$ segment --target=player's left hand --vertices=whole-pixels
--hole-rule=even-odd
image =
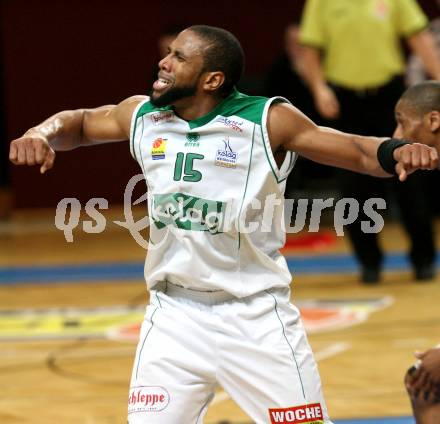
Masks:
[[[438,168],[439,160],[438,151],[434,148],[423,144],[415,143],[403,145],[393,151],[394,158],[398,163],[396,164],[395,169],[400,181],[405,181],[410,174],[419,169],[433,170]]]

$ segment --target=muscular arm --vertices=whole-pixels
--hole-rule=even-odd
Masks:
[[[10,153],[10,159],[14,164],[23,165],[29,165],[42,164],[41,173],[52,167],[55,155],[54,151],[70,150],[78,147],[104,143],[129,140],[131,119],[135,107],[146,97],[142,96],[133,96],[116,105],[109,105],[91,109],[82,109],[60,112],[52,116],[37,126],[30,129],[21,137],[11,142]]]
[[[366,137],[345,133],[324,127],[319,127],[293,106],[282,102],[271,107],[268,120],[268,129],[273,151],[281,149],[293,151],[311,160],[321,163],[379,177],[391,176],[384,171],[377,159],[377,148],[386,139],[374,137]],[[411,144],[399,148],[394,151],[394,159],[399,162],[396,167],[399,177],[403,181],[407,175],[417,169],[433,169],[437,166],[438,158],[437,153],[434,149],[418,144]]]

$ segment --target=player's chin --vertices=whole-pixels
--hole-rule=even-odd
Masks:
[[[165,94],[172,89],[174,85],[172,83],[168,83],[167,85],[159,87],[160,88],[155,88],[154,83],[152,89],[152,93],[157,97],[159,97]]]
[[[163,93],[162,91],[160,92],[153,90],[150,93],[150,100],[152,104],[157,106],[159,107],[163,106],[161,100]]]

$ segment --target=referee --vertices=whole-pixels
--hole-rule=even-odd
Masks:
[[[377,134],[388,136],[394,132],[394,105],[404,90],[403,76],[405,65],[400,39],[405,38],[411,50],[421,58],[432,78],[440,79],[440,63],[436,54],[432,37],[426,29],[429,22],[415,0],[307,0],[302,18],[300,40],[305,47],[304,52],[305,69],[309,70],[304,76],[311,89],[317,109],[321,115],[342,131],[367,135]],[[403,185],[395,181],[390,183],[395,193],[402,221],[411,240],[410,257],[417,280],[431,280],[434,276],[435,249],[428,200],[423,191],[425,175],[416,172]],[[362,233],[361,222],[369,219],[361,213],[359,219],[347,228],[351,243],[362,270],[361,279],[364,283],[375,283],[379,281],[383,257],[376,234]],[[361,205],[369,198],[384,196],[382,180],[341,170],[339,182],[342,197],[358,199]]]

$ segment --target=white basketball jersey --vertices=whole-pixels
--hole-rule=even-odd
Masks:
[[[282,165],[278,168],[271,150],[266,124],[269,106],[285,99],[247,96],[235,91],[211,112],[193,121],[185,121],[175,114],[172,106],[156,108],[147,100],[138,105],[132,117],[130,144],[131,153],[141,166],[149,193],[150,234],[149,247],[145,265],[145,277],[150,289],[159,282],[168,281],[195,290],[211,291],[224,290],[238,297],[248,296],[270,288],[290,285],[291,276],[284,258],[279,251],[285,242],[283,205],[285,181],[297,157],[289,151]]]

